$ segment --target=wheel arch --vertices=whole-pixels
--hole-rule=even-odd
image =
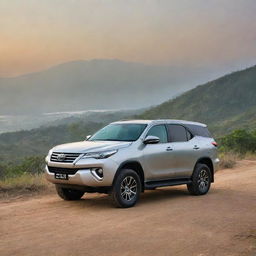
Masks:
[[[120,172],[124,169],[131,169],[133,170],[139,175],[141,183],[142,192],[144,192],[144,171],[141,165],[138,161],[134,160],[130,160],[123,162],[118,168],[115,174],[114,179],[112,185],[112,187],[114,183]]]
[[[202,157],[200,158],[199,158],[194,166],[194,170],[196,166],[196,165],[201,163],[202,164],[206,164],[209,168],[211,172],[211,181],[213,184],[214,180],[214,168],[213,163],[210,157]]]

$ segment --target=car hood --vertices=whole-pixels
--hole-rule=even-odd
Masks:
[[[64,144],[60,145],[57,146],[52,149],[53,152],[66,153],[79,153],[94,152],[98,152],[123,148],[123,147],[127,147],[132,144],[132,142],[108,141],[80,141],[82,142],[77,142]]]

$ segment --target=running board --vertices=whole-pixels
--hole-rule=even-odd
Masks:
[[[144,188],[147,189],[155,189],[157,187],[171,186],[180,185],[188,184],[192,183],[191,179],[187,178],[184,178],[180,179],[173,179],[165,180],[153,181],[149,181],[144,183]]]

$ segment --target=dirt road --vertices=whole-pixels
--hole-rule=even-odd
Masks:
[[[105,195],[86,195],[82,200],[74,202],[64,202],[55,195],[49,195],[17,201],[0,201],[0,256],[15,255],[83,255],[87,256],[94,255],[175,255],[197,255],[203,256],[214,255],[218,256],[227,255],[247,255],[256,256],[256,161],[241,161],[235,169],[219,171],[216,175],[216,180],[208,195],[199,197],[189,196],[185,186],[165,188],[150,191],[145,193],[136,207],[128,209],[120,209],[112,208],[109,197]]]

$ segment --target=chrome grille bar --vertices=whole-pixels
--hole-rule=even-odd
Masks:
[[[72,163],[82,154],[78,153],[65,153],[57,152],[53,152],[51,156],[51,161],[56,162],[68,163]]]

